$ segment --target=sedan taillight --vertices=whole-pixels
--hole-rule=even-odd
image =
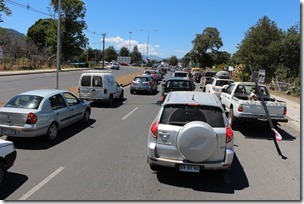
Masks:
[[[233,137],[233,129],[232,131],[231,127],[227,126],[229,127],[226,127],[226,143],[228,143],[232,141]]]
[[[158,128],[159,124],[156,120],[151,126],[150,130],[152,134],[152,136],[156,139],[158,135]]]
[[[285,107],[284,106],[283,115],[286,115],[287,113],[287,108]]]
[[[33,124],[37,123],[37,117],[34,113],[30,113],[27,115],[26,124]]]

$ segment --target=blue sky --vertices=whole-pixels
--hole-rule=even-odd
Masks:
[[[223,44],[219,51],[226,51],[232,54],[236,52],[237,46],[244,38],[244,34],[264,16],[275,22],[280,29],[286,30],[300,21],[300,1],[292,0],[254,0],[250,1],[244,0],[216,0],[218,1],[206,0],[85,0],[84,3],[87,10],[85,20],[89,29],[84,32],[90,41],[90,47],[94,49],[102,49],[102,33],[106,33],[106,42],[105,47],[112,46],[119,50],[123,46],[129,48],[129,43],[131,43],[131,51],[136,44],[139,48],[139,51],[146,55],[147,49],[148,35],[149,33],[149,55],[156,55],[163,58],[167,58],[176,55],[179,59],[192,49],[192,41],[197,34],[201,34],[206,27],[215,27],[219,31]],[[0,23],[0,27],[15,29],[20,32],[26,34],[29,27],[33,25],[38,19],[47,18],[49,0],[5,0],[6,4],[13,12],[11,16],[1,15],[4,22]],[[44,13],[36,12],[14,4],[27,5],[34,9]]]

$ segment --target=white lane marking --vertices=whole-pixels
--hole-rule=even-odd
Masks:
[[[137,107],[135,108],[129,113],[120,120],[124,120],[128,117],[135,111],[139,108]]]
[[[43,186],[58,174],[64,169],[64,167],[60,167],[42,181],[37,185],[25,194],[20,198],[17,200],[26,200],[28,198]]]

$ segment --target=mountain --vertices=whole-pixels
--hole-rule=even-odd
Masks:
[[[27,36],[13,29],[6,28],[0,27],[0,29],[2,29],[6,30],[14,35],[15,38],[18,38],[22,36]]]
[[[149,59],[152,60],[161,61],[164,59],[158,56],[153,55],[149,55]],[[146,60],[147,56],[145,55],[143,55],[143,59]]]

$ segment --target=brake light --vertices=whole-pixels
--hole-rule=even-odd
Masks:
[[[242,104],[238,106],[238,112],[243,112],[243,105]]]
[[[80,93],[80,87],[78,87],[78,93]]]
[[[165,99],[165,98],[162,94],[161,99],[162,103]]]
[[[232,141],[233,137],[233,131],[229,125],[227,128],[226,126],[226,143],[228,143]]]
[[[147,85],[150,86],[150,82],[146,82]]]
[[[33,124],[37,123],[37,117],[34,113],[30,113],[27,115],[26,124]]]
[[[107,89],[104,89],[104,94],[107,94]]]
[[[287,113],[287,107],[284,107],[283,114],[284,115],[288,114]]]
[[[159,124],[156,120],[151,126],[150,130],[152,134],[152,136],[156,139],[158,135],[158,128]]]

